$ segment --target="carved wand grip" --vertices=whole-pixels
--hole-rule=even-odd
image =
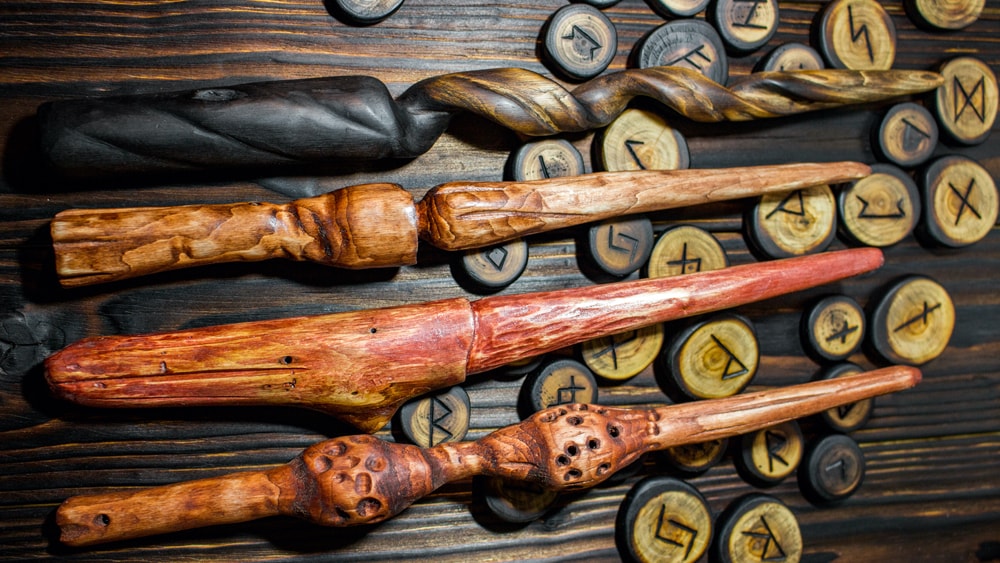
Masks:
[[[530,294],[488,297],[471,303],[459,298],[414,305],[326,315],[244,323],[138,336],[104,336],[84,339],[49,357],[45,362],[47,382],[56,394],[85,405],[108,407],[199,405],[296,405],[321,410],[370,432],[382,427],[404,401],[431,390],[461,383],[468,373],[480,373],[529,356],[542,354],[591,339],[697,314],[721,310],[817,286],[878,268],[883,262],[881,250],[862,248],[746,265],[676,277],[641,280]]]
[[[741,434],[846,404],[911,387],[920,381],[920,371],[909,367],[892,367],[861,374],[720,399],[647,409],[624,409],[581,404],[557,406],[539,412],[519,424],[500,429],[476,442],[445,443],[431,448],[385,442],[370,436],[351,436],[329,440],[310,447],[290,463],[266,472],[245,473],[127,493],[79,496],[67,500],[56,512],[64,543],[79,546],[156,534],[213,524],[237,522],[275,514],[297,516],[322,525],[341,526],[375,523],[388,519],[447,482],[480,474],[533,482],[557,491],[581,489],[597,485],[647,452]]]
[[[69,287],[124,279],[157,272],[207,264],[286,258],[354,269],[409,265],[416,262],[418,237],[447,251],[482,247],[523,236],[620,216],[765,194],[857,179],[870,174],[870,167],[860,163],[842,162],[823,164],[796,164],[705,170],[614,172],[523,182],[452,182],[432,188],[418,205],[404,189],[392,184],[364,184],[285,204],[252,203],[151,208],[74,210],[58,213],[51,223],[56,269],[62,284]]]

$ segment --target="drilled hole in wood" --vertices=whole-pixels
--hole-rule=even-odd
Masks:
[[[566,448],[567,455],[572,456],[577,456],[579,452],[578,448],[574,445],[571,445]]]
[[[103,513],[97,515],[94,520],[94,523],[98,526],[105,527],[110,524],[110,519],[108,515]]]
[[[292,363],[294,359],[292,356],[284,356],[284,357],[280,359],[280,363],[287,365]]]
[[[371,334],[375,334],[377,332],[377,328],[373,327],[372,326],[369,330],[369,331]]]
[[[620,428],[615,425],[609,424],[607,430],[608,434],[613,438],[617,438],[620,434]]]
[[[611,467],[609,463],[603,463],[598,466],[596,473],[599,476],[603,475],[609,471],[610,471]]]
[[[583,422],[582,418],[577,416],[572,416],[567,419],[567,423],[573,426],[579,425]]]
[[[568,456],[564,455],[559,455],[556,459],[556,461],[557,465],[564,466],[569,464],[570,460]]]
[[[596,438],[592,438],[588,440],[587,445],[589,449],[594,450],[598,449],[600,445],[600,441]]]
[[[578,469],[575,468],[568,470],[564,479],[568,481],[573,479],[577,479],[581,477],[583,473]]]

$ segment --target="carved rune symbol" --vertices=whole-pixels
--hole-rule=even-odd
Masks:
[[[786,556],[786,554],[772,531],[764,516],[761,515],[760,520],[763,530],[759,527],[746,531],[740,532],[744,535],[752,538],[765,540],[764,546],[760,553],[760,559],[763,561],[770,561],[783,560]]]
[[[767,0],[734,0],[739,3],[751,3],[752,5],[747,11],[745,18],[742,22],[737,21],[732,22],[734,27],[738,27],[760,29],[767,29],[766,25],[757,24],[751,23],[757,14],[757,9],[759,5],[764,3]]]
[[[925,140],[930,139],[930,134],[911,122],[907,119],[903,117],[902,121],[906,126],[903,131],[902,144],[905,151],[916,151]]]
[[[593,60],[595,54],[602,46],[602,44],[578,26],[573,25],[569,35],[562,36],[562,39],[572,41],[573,48],[577,53],[582,54],[587,53],[588,60]]]
[[[894,333],[918,322],[922,322],[925,326],[928,322],[927,320],[931,312],[932,312],[941,307],[941,302],[929,307],[925,300],[923,303],[923,311],[912,317],[893,329]]]
[[[668,265],[673,266],[679,266],[681,270],[681,273],[688,273],[688,266],[694,265],[694,269],[690,271],[699,272],[701,271],[702,260],[700,257],[694,258],[688,258],[687,249],[687,243],[685,242],[682,248],[682,254],[679,260],[668,261]]]
[[[839,477],[841,481],[848,481],[847,469],[847,465],[844,459],[842,458],[832,463],[829,464],[824,467],[824,473],[832,473],[839,469]]]
[[[437,397],[431,398],[428,416],[429,428],[429,443],[431,447],[453,437],[453,433],[441,424],[453,414],[453,410],[446,404]],[[444,434],[440,440],[435,441],[435,430],[439,430]],[[439,408],[443,410],[440,414],[435,410]]]
[[[801,190],[797,190],[786,195],[773,210],[766,215],[764,219],[769,219],[774,215],[779,212],[801,217],[805,217],[805,211],[804,198]],[[797,209],[795,206],[797,203]]]
[[[639,239],[625,233],[615,231],[615,226],[611,225],[609,229],[608,242],[609,248],[621,252],[628,252],[630,262],[634,259],[639,247]],[[616,242],[616,233],[618,239],[622,241],[625,246],[619,246]]]
[[[904,199],[900,198],[896,203],[897,212],[893,213],[888,213],[882,214],[872,213],[868,210],[870,205],[868,201],[857,194],[855,197],[862,202],[862,208],[858,215],[858,219],[894,219],[905,218],[906,214],[903,205]]]
[[[607,354],[611,354],[614,369],[618,369],[618,360],[617,351],[618,347],[633,341],[638,337],[638,330],[634,330],[624,334],[620,340],[616,340],[616,335],[611,336],[609,346],[597,352],[592,356],[595,360]]]
[[[646,144],[643,141],[628,139],[624,143],[626,148],[633,160],[639,168],[641,170],[646,170],[645,166],[636,152],[634,146]]]
[[[542,155],[538,155],[538,161],[541,173],[543,178],[547,179],[551,177],[551,176],[545,161]]]
[[[681,61],[685,61],[699,71],[703,70],[703,68],[695,59],[695,57],[702,59],[705,62],[709,64],[713,62],[712,58],[701,51],[707,47],[707,45],[703,44],[683,55],[665,64],[664,66],[671,66]]]
[[[860,326],[850,326],[848,321],[846,319],[842,321],[841,327],[836,330],[833,334],[826,338],[826,342],[832,342],[840,338],[841,344],[846,344],[847,337],[858,330]]]
[[[955,225],[958,225],[961,218],[966,208],[968,208],[977,218],[982,219],[982,216],[969,200],[969,197],[975,184],[975,178],[972,178],[963,195],[950,181],[948,185],[951,190],[961,201],[960,206],[956,214]]]
[[[577,391],[584,391],[588,388],[575,384],[575,376],[571,374],[570,379],[569,387],[562,387],[557,390],[556,404],[551,406],[576,403],[576,395]]]
[[[789,464],[780,454],[781,450],[785,447],[788,441],[787,437],[781,434],[767,430],[764,436],[768,459],[768,467],[769,472],[774,472],[774,461],[777,461],[783,465],[788,466]]]
[[[497,271],[502,271],[508,257],[509,253],[502,245],[494,247],[484,254],[486,259]]]
[[[866,24],[861,24],[860,28],[855,29],[855,25],[852,6],[848,4],[848,12],[849,24],[851,35],[851,39],[852,43],[856,43],[859,38],[864,37],[865,45],[871,62],[874,62],[874,55],[867,26]]]
[[[673,519],[666,519],[666,505],[661,505],[661,509],[659,513],[656,529],[654,536],[655,538],[668,544],[683,548],[686,548],[684,559],[688,557],[694,545],[694,542],[698,534],[698,530]],[[670,538],[665,532],[672,527],[677,528],[683,534],[689,536],[686,543]]]
[[[957,76],[953,78],[953,97],[954,119],[956,121],[960,118],[967,108],[971,108],[977,118],[981,123],[985,123],[985,105],[986,101],[985,88],[985,76],[981,76],[977,82],[975,83],[971,92],[967,91]],[[979,105],[977,106],[973,99],[978,94]],[[959,98],[961,94],[961,101]]]
[[[727,354],[728,358],[721,377],[723,381],[744,375],[749,371],[745,364],[738,359],[732,351],[713,334],[711,337],[715,344]]]
[[[840,419],[846,418],[849,413],[854,409],[857,403],[851,403],[837,407],[837,414]]]

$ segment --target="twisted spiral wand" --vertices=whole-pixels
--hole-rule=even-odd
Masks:
[[[446,483],[480,474],[536,483],[555,491],[577,490],[597,485],[647,452],[738,435],[850,403],[915,386],[922,376],[917,369],[899,366],[855,375],[718,399],[654,408],[627,409],[578,404],[552,407],[539,412],[519,424],[502,428],[475,442],[444,443],[430,448],[387,442],[365,435],[336,438],[311,446],[290,463],[270,470],[239,473],[136,491],[78,496],[66,500],[55,513],[63,543],[80,546],[226,523],[236,523],[280,514],[300,517],[326,526],[346,526],[379,522],[388,519]]]
[[[322,161],[416,157],[430,149],[455,114],[462,111],[474,113],[519,133],[534,136],[583,131],[608,125],[636,96],[650,97],[695,121],[742,121],[873,101],[931,90],[941,84],[941,76],[927,71],[862,71],[834,70],[758,73],[726,88],[691,70],[675,67],[626,70],[598,77],[569,91],[553,80],[524,69],[506,68],[448,74],[419,81],[394,100],[385,85],[373,77],[351,76],[257,83],[176,93],[51,102],[39,109],[42,149],[54,165],[69,175],[95,175],[291,165]]]

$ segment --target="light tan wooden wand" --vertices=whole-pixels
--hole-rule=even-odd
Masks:
[[[70,287],[124,279],[162,271],[217,263],[285,258],[354,269],[410,265],[416,262],[419,238],[444,250],[461,250],[483,247],[524,236],[620,216],[741,198],[857,179],[870,174],[870,167],[860,163],[840,162],[824,164],[797,164],[704,170],[613,172],[522,182],[452,182],[430,189],[418,204],[402,187],[392,184],[364,184],[284,204],[246,203],[150,208],[67,210],[56,215],[51,224],[56,270],[63,285]]]
[[[335,438],[312,446],[289,463],[270,470],[240,473],[143,490],[72,497],[62,504],[55,515],[63,543],[80,546],[227,523],[237,523],[274,515],[291,515],[330,527],[375,523],[390,518],[447,482],[483,475],[534,482],[558,492],[595,486],[650,451],[734,436],[857,401],[908,388],[919,382],[921,375],[916,368],[892,367],[866,373],[719,399],[655,408],[625,409],[579,404],[552,407],[474,442],[445,443],[429,448],[386,442],[368,435]]]

